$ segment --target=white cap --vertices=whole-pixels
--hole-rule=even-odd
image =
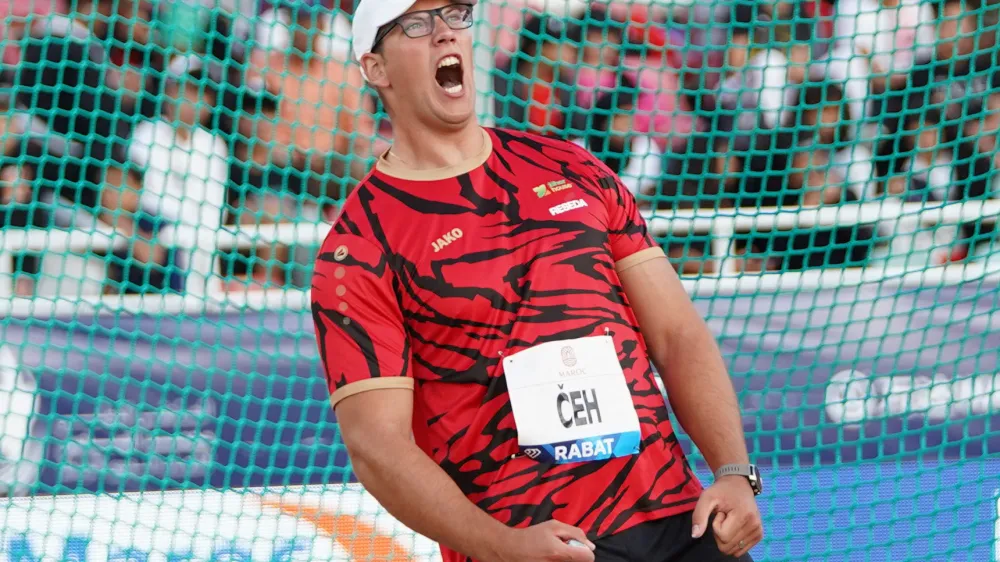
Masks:
[[[361,0],[353,15],[352,32],[353,49],[356,60],[360,62],[363,56],[372,50],[379,29],[405,13],[413,6],[416,0]]]

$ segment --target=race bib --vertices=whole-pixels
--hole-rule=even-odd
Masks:
[[[503,364],[521,451],[531,459],[559,464],[599,460],[638,454],[641,437],[639,422],[625,376],[618,359],[613,339],[608,335],[544,343],[505,358]]]

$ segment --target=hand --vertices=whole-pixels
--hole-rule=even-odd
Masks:
[[[718,546],[723,553],[738,558],[744,555],[763,538],[762,522],[753,492],[746,477],[732,475],[722,477],[706,490],[699,499],[694,510],[692,534],[693,538],[700,538],[706,529],[710,515],[716,513],[713,529]]]
[[[498,562],[593,562],[595,558],[593,551],[595,546],[581,529],[553,520],[522,529],[512,529],[496,550]],[[583,543],[587,547],[575,546],[566,543],[571,539]]]

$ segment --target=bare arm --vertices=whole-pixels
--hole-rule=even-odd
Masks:
[[[498,551],[512,529],[491,517],[468,500],[448,475],[411,440],[413,392],[407,389],[381,389],[355,394],[342,400],[336,407],[338,422],[356,474],[363,485],[392,515],[416,532],[477,560],[486,561],[499,560]]]
[[[737,399],[719,349],[712,334],[692,303],[675,272],[665,257],[643,261],[619,274],[626,294],[633,308],[654,364],[661,375],[672,407],[680,423],[704,455],[713,471],[726,464],[749,462]]]

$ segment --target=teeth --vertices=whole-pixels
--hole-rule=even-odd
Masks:
[[[439,63],[438,68],[441,68],[449,66],[456,66],[460,65],[460,59],[456,56],[449,56],[442,59]]]
[[[446,88],[445,89],[446,92],[450,94],[455,94],[459,93],[463,90],[463,86],[460,84]]]

